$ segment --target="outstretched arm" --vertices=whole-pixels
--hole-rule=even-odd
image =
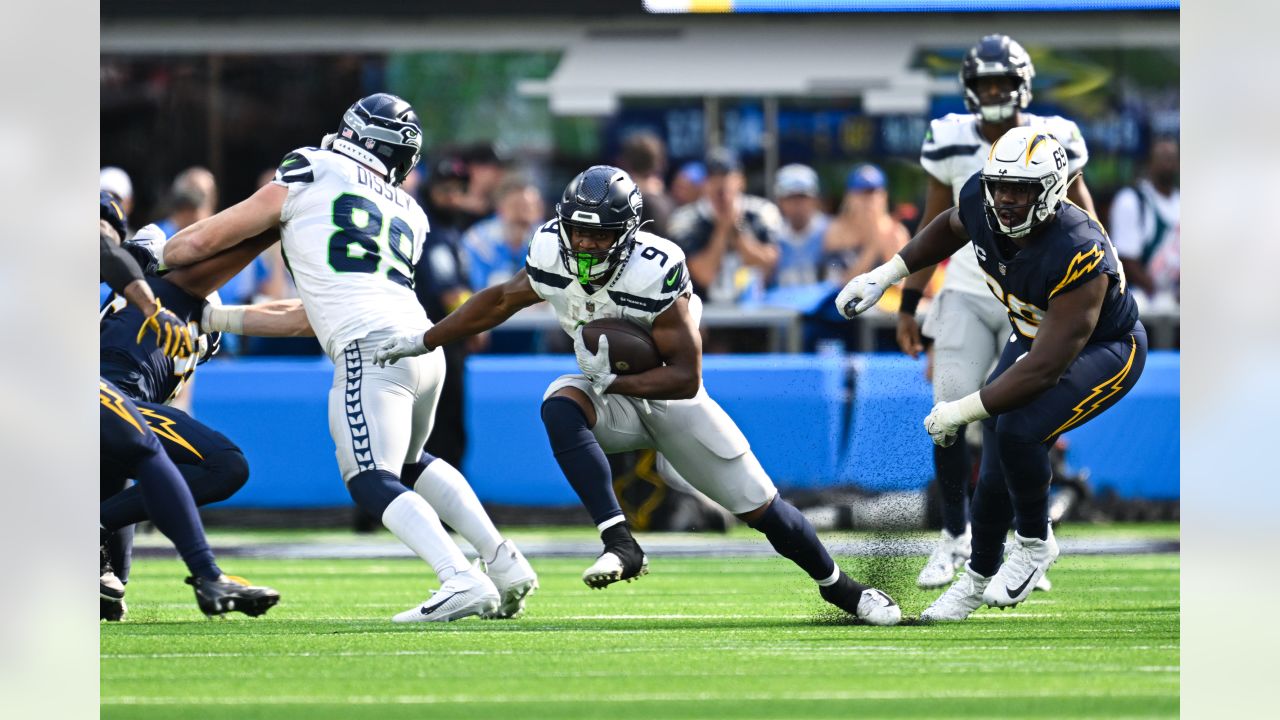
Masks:
[[[887,288],[906,277],[911,273],[936,264],[949,257],[969,240],[969,236],[960,220],[957,210],[953,207],[940,214],[920,232],[898,253],[887,262],[871,271],[851,279],[836,297],[836,307],[845,318],[851,318],[863,312],[876,304]]]
[[[200,324],[202,331],[207,332],[217,331],[256,337],[286,337],[315,336],[301,300],[292,298],[245,306],[223,306],[210,304],[205,306]]]
[[[400,358],[421,355],[448,343],[484,332],[499,325],[520,309],[540,302],[542,298],[534,292],[526,271],[522,269],[507,282],[487,288],[477,293],[422,335],[413,334],[391,338],[385,341],[374,351],[374,362],[382,366],[395,362]]]
[[[248,238],[256,236],[279,223],[281,211],[288,196],[288,188],[269,182],[248,198],[204,220],[199,221],[175,234],[165,246],[163,253],[165,265],[173,268],[185,266],[216,255]]]
[[[426,350],[430,350],[491,329],[499,325],[519,310],[537,303],[543,299],[534,292],[526,271],[522,269],[507,282],[487,288],[477,293],[426,332],[423,340]]]

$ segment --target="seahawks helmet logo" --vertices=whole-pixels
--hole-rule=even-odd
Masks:
[[[629,204],[634,213],[640,214],[642,205],[642,198],[638,188],[634,188],[631,192],[628,199]]]
[[[402,140],[402,144],[408,145],[416,148],[420,148],[422,143],[421,134],[418,129],[410,126],[400,128],[400,133]]]

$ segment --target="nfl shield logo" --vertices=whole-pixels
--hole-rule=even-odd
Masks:
[[[998,263],[998,269],[1002,275],[1007,275],[1007,266],[1003,263]]]

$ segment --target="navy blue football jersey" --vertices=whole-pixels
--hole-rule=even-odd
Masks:
[[[1007,309],[1012,327],[1018,336],[1028,342],[1034,338],[1052,299],[1101,275],[1111,278],[1097,324],[1088,342],[1103,342],[1123,337],[1131,331],[1138,319],[1138,308],[1126,286],[1124,275],[1113,246],[1103,227],[1082,208],[1065,200],[1053,218],[1030,235],[1027,247],[1020,249],[1011,241],[994,233],[987,220],[979,174],[974,174],[962,188],[957,205],[960,218],[972,241],[973,248],[989,289]]]
[[[136,336],[146,318],[141,311],[126,302],[122,296],[114,295],[103,305],[100,323],[100,375],[113,383],[133,399],[153,403],[165,403],[178,393],[200,361],[200,352],[178,359],[165,356],[150,334],[139,344]],[[193,338],[199,337],[198,325],[204,301],[158,276],[147,274],[146,279],[156,297],[165,308],[190,324]]]

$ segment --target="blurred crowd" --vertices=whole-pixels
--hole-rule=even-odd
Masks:
[[[684,248],[695,290],[710,307],[737,307],[747,314],[755,307],[790,307],[821,326],[821,299],[852,277],[885,262],[909,241],[918,212],[913,198],[891,198],[885,171],[871,163],[850,166],[841,188],[823,187],[817,170],[804,164],[783,164],[765,184],[771,198],[749,193],[742,160],[729,148],[714,147],[700,160],[669,168],[665,145],[658,135],[642,130],[624,138],[616,157],[604,159],[629,171],[643,192],[643,230],[669,238]],[[415,287],[429,317],[436,321],[465,301],[471,293],[507,279],[522,268],[532,232],[552,215],[559,188],[540,187],[533,172],[508,160],[494,143],[484,142],[434,152],[403,184],[425,208],[432,227],[416,270]],[[1179,231],[1178,144],[1173,138],[1154,140],[1140,179],[1116,193],[1104,222],[1122,260],[1131,287],[1145,312],[1177,315],[1179,292]],[[218,210],[218,181],[207,168],[194,166],[177,173],[153,217],[130,217],[138,242],[157,243]],[[222,303],[247,303],[297,296],[278,246],[273,246],[220,291]],[[319,346],[310,338],[230,339],[223,351],[232,355],[319,355]],[[503,339],[478,338],[466,351],[523,352],[560,348],[557,334],[515,333]],[[118,195],[128,213],[133,209],[133,181],[122,168],[103,167],[100,186]],[[708,351],[760,350],[747,334],[710,341]],[[880,305],[885,314],[896,312],[899,296],[889,292]],[[806,348],[823,338],[822,328],[806,333]],[[271,181],[273,168],[265,168],[257,177],[258,186]],[[929,288],[941,287],[945,266]]]

